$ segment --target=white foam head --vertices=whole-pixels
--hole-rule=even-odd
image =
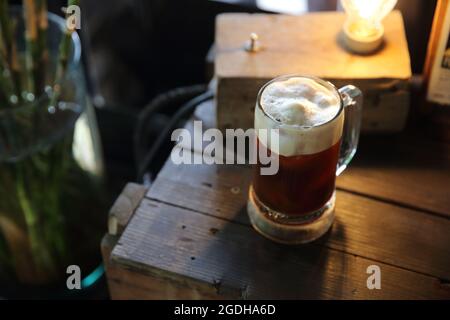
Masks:
[[[255,112],[255,129],[267,129],[276,128],[280,130],[279,153],[286,156],[317,153],[326,149],[338,142],[342,134],[344,112],[339,113],[341,109],[341,101],[334,89],[312,79],[298,76],[286,78],[281,78],[270,83],[265,87],[260,95],[260,103],[262,110],[257,106]]]

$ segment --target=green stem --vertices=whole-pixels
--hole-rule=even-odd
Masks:
[[[60,200],[59,196],[63,187],[64,180],[67,169],[66,166],[68,153],[66,151],[70,148],[71,144],[66,144],[67,138],[60,142],[60,146],[55,146],[55,150],[52,150],[50,172],[51,198],[49,211],[51,220],[53,223],[49,227],[52,234],[52,242],[55,249],[63,259],[66,254],[66,242],[62,232],[64,224],[63,223],[63,216],[61,211]],[[73,139],[67,139],[70,141]]]
[[[21,101],[21,95],[22,91],[21,86],[21,66],[19,60],[18,50],[16,41],[13,41],[11,48],[11,69],[14,83],[15,87],[15,93],[18,99],[19,104]],[[17,25],[17,20],[13,20],[13,32],[15,35],[16,31]]]
[[[9,248],[8,247],[7,242],[2,232],[0,232],[0,264],[5,267],[0,268],[1,269],[10,270],[12,270],[13,267],[12,262],[9,256],[8,257],[9,252]],[[2,275],[0,269],[0,278],[1,280]],[[3,231],[1,228],[0,227],[0,231]],[[0,216],[1,218],[1,213]]]
[[[12,27],[10,19],[7,13],[8,7],[6,0],[0,0],[0,87],[7,101],[5,102],[8,104],[16,104],[18,101],[16,94],[15,86],[11,70],[11,49],[13,45],[12,36]]]
[[[53,90],[53,94],[50,103],[51,106],[55,106],[59,99],[61,94],[61,84],[67,69],[69,54],[71,46],[71,40],[72,34],[76,29],[72,29],[66,28],[66,32],[61,41],[59,48],[59,54],[57,68],[56,73]],[[68,7],[75,5],[79,5],[79,0],[68,0]],[[68,18],[66,14],[66,19]]]
[[[26,163],[18,163],[16,189],[18,198],[24,217],[25,222],[27,226],[31,250],[36,268],[37,271],[40,277],[47,278],[55,274],[56,270],[55,271],[56,266],[54,261],[48,249],[49,249],[45,242],[42,238],[42,234],[39,227],[39,219],[38,215],[34,210],[28,198],[25,186],[25,176],[22,171],[25,167]]]
[[[10,70],[6,68],[6,64],[5,66],[3,58],[0,58],[0,87],[6,99],[6,103],[9,105],[13,105],[17,104],[18,100],[17,96],[15,94],[14,84],[12,76]],[[4,106],[0,105],[0,109]]]
[[[39,62],[38,64],[37,77],[37,87],[39,92],[43,92],[45,88],[46,82],[46,72],[48,64],[49,56],[47,45],[48,18],[47,15],[47,0],[36,0],[36,5],[38,21],[38,43],[37,58]]]
[[[71,141],[71,139],[65,138],[56,144],[49,150],[42,154],[42,157],[33,157],[33,161],[37,171],[43,173],[39,179],[45,187],[45,191],[39,202],[43,205],[42,211],[45,216],[45,234],[48,244],[58,255],[63,261],[66,254],[66,250],[65,231],[63,221],[63,215],[60,204],[60,196],[63,190],[64,178],[67,169],[66,166],[68,155],[67,150],[70,150],[72,144],[65,141]]]
[[[4,42],[4,43],[8,53],[9,52],[12,45],[12,30],[10,18],[8,14],[9,9],[8,8],[8,1],[6,0],[0,0],[0,28],[2,31],[0,38],[2,38]]]
[[[25,58],[26,76],[25,80],[26,84],[26,89],[27,93],[36,94],[35,64],[36,60],[37,48],[38,48],[37,43],[37,18],[34,0],[24,0],[24,10],[25,32],[26,49],[25,54]]]

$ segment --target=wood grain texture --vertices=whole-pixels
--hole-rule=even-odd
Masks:
[[[120,294],[128,294],[135,289],[131,286],[122,287],[115,281],[114,274],[125,272],[111,262],[111,253],[118,241],[119,237],[125,229],[135,210],[140,204],[148,189],[142,185],[132,183],[128,183],[111,208],[108,217],[108,232],[102,239],[100,246],[102,258],[110,294],[113,299],[119,299],[122,295]]]
[[[353,254],[449,280],[450,276],[450,220],[415,210],[409,209],[367,198],[346,192],[337,191],[336,223],[327,238],[319,240],[319,244]],[[252,172],[251,168],[240,166],[174,165],[169,159],[152,188],[147,194],[148,198],[217,217],[223,219],[249,225],[246,209],[247,194]]]
[[[215,73],[220,78],[272,78],[277,75],[297,73],[310,74],[329,79],[378,79],[383,78],[408,79],[411,75],[410,60],[402,16],[399,11],[394,11],[384,19],[383,24],[385,28],[385,45],[378,54],[363,56],[354,55],[343,47],[339,38],[339,33],[345,20],[345,14],[341,12],[332,12],[310,13],[299,16],[257,14],[220,14],[216,21],[216,56]],[[263,49],[257,53],[257,60],[242,48],[252,32],[258,33]]]
[[[139,206],[112,254],[107,271],[112,297],[116,299],[192,299],[289,298],[334,299],[450,299],[450,241],[447,194],[449,177],[450,147],[408,134],[374,138],[363,137],[358,154],[351,166],[338,180],[336,219],[332,229],[324,237],[309,245],[289,247],[273,243],[258,235],[250,226],[245,208],[248,187],[253,171],[249,166],[174,165],[169,159]],[[366,268],[374,264],[380,266],[382,273],[382,290],[368,290]],[[195,114],[195,119],[211,121],[208,107],[204,106]],[[199,149],[192,155],[200,158]],[[185,126],[192,131],[192,123]]]
[[[210,286],[202,284],[196,285],[194,280],[188,283],[179,276],[174,275],[170,276],[164,275],[165,272],[155,272],[149,276],[149,272],[136,272],[136,270],[131,270],[122,263],[111,260],[111,253],[116,245],[119,237],[107,234],[103,238],[101,244],[101,249],[105,270],[107,277],[107,283],[112,300],[141,299],[197,299],[201,298],[206,299],[212,299],[217,298],[216,290]],[[236,298],[234,295],[227,298]]]
[[[120,235],[123,231],[127,225],[134,211],[139,204],[142,199],[147,191],[147,188],[141,185],[133,183],[128,183],[124,188],[124,189],[115,202],[110,210],[108,218],[108,233],[111,235]]]
[[[450,217],[450,147],[446,144],[431,141],[421,136],[410,132],[399,136],[373,137],[363,137],[360,143],[359,149],[354,159],[345,173],[337,181],[338,188],[409,207],[423,210],[445,216]]]
[[[181,285],[195,285],[194,292],[198,287],[215,289],[217,297],[290,299],[291,298],[330,299],[391,299],[450,298],[450,292],[434,278],[338,251],[315,245],[295,246],[288,247],[276,244],[260,236],[248,226],[150,200],[144,200],[137,211],[112,253],[113,261],[133,270],[146,275],[139,287],[150,281],[163,278]],[[367,267],[373,264],[379,265],[382,271],[382,290],[368,290],[366,284],[367,276],[366,271]],[[151,290],[159,290],[156,286]]]
[[[125,268],[122,264],[113,263],[108,274],[108,284],[111,295],[111,299],[116,300],[127,300],[131,299],[136,300],[173,300],[210,299],[224,298],[223,295],[217,295],[215,288],[207,284],[202,284],[196,287],[194,281],[190,282],[185,279],[177,281],[168,276],[152,275]],[[233,299],[233,296],[228,296],[225,298]]]

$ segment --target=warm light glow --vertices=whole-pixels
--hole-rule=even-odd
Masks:
[[[258,8],[263,10],[277,12],[279,13],[292,14],[296,15],[306,13],[308,10],[308,5],[307,0],[294,0],[296,1],[290,0],[256,0],[256,4]]]
[[[378,32],[381,27],[381,22],[394,7],[398,0],[341,0],[342,5],[348,16],[349,31],[356,37],[371,37],[378,33]]]

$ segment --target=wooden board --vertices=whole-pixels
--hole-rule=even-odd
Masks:
[[[393,11],[383,22],[385,30],[385,45],[378,54],[362,56],[354,55],[342,46],[339,33],[345,21],[345,14],[341,12],[330,12],[310,13],[298,16],[236,13],[219,15],[216,21],[216,52],[215,73],[220,78],[272,78],[276,75],[298,73],[310,74],[329,79],[408,79],[411,75],[410,60],[403,21],[400,11]],[[263,50],[253,54],[248,54],[243,48],[251,33],[257,33]]]
[[[409,269],[426,274],[434,275],[443,279],[450,279],[450,220],[349,193],[341,191],[337,193],[336,223],[323,245],[349,253]],[[223,219],[250,225],[245,208],[249,183],[251,179],[251,169],[242,167],[194,165],[175,166],[169,160],[155,183],[147,194],[150,199],[192,210]]]
[[[208,216],[184,209],[145,199],[113,252],[113,260],[141,272],[151,279],[166,279],[166,282],[175,282],[179,287],[193,286],[193,292],[197,292],[202,285],[216,291],[217,296],[227,298],[299,298],[324,299],[339,298],[350,299],[405,298],[413,299],[424,298],[450,298],[450,292],[434,278],[338,251],[312,245],[297,247],[281,246],[264,239],[247,226]],[[379,265],[383,274],[382,290],[368,290],[366,284],[367,277],[366,268],[373,264]]]
[[[450,154],[448,146],[428,141],[422,137],[408,134],[383,138],[363,138],[358,155],[350,167],[338,180],[336,220],[330,232],[314,243],[302,246],[285,246],[273,243],[257,234],[250,226],[245,207],[252,170],[247,166],[174,165],[169,159],[140,204],[110,256],[106,256],[108,280],[112,297],[116,299],[140,298],[145,299],[287,298],[334,299],[450,299],[450,224],[447,194],[450,170],[449,165]],[[368,290],[366,268],[371,265],[379,265],[382,273],[382,290]],[[195,119],[205,119],[206,127],[210,127],[212,109],[204,105],[195,114]],[[189,122],[186,127],[193,130]]]
[[[136,208],[139,204],[147,190],[148,189],[140,185],[132,183],[128,183],[125,187],[122,192],[117,199],[110,210],[108,218],[108,233],[113,236],[121,235],[128,223],[132,213]]]
[[[372,137],[363,137],[354,160],[345,174],[337,180],[337,186],[342,189],[374,198],[412,208],[417,208],[433,214],[450,217],[450,145],[429,140],[420,133],[408,132],[398,136],[389,136],[376,138]]]

